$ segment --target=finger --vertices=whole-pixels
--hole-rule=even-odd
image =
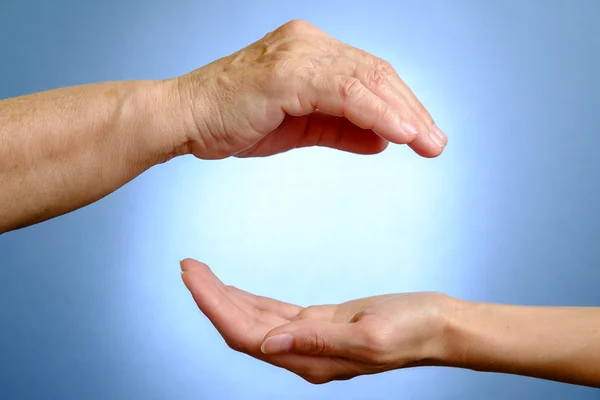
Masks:
[[[335,323],[318,320],[300,320],[275,328],[267,334],[260,350],[265,354],[297,353],[303,354],[340,357],[362,361],[368,358],[363,355],[368,353],[368,342],[365,338],[363,327],[355,323]]]
[[[397,78],[399,79],[392,67],[382,61],[376,65],[370,60],[365,60],[346,54],[341,55],[330,55],[318,57],[312,62],[316,70],[326,73],[332,73],[350,76],[360,79],[363,84],[375,94],[386,101],[395,103],[399,108],[403,109],[406,114],[411,117],[410,121],[415,123],[420,122],[426,122],[422,117],[412,105],[410,104],[406,95],[397,85]],[[375,59],[372,55],[370,59]]]
[[[267,330],[274,326],[278,326],[289,321],[290,320],[272,311],[257,307],[246,298],[237,295],[233,289],[238,289],[231,286],[225,286],[226,294],[230,301],[242,311],[250,318],[260,325],[264,325],[266,330]],[[259,341],[263,338],[258,338]]]
[[[266,297],[255,295],[233,286],[226,286],[226,289],[235,296],[247,302],[256,308],[263,311],[277,315],[288,320],[296,316],[302,309],[302,307]]]
[[[181,263],[183,278],[186,285],[192,281],[196,286],[187,288],[194,294],[195,293],[201,297],[206,297],[210,293],[216,294],[211,289],[215,288],[218,292],[215,297],[221,299],[225,299],[233,303],[239,310],[251,316],[253,306],[247,302],[230,295],[230,291],[227,290],[228,287],[221,282],[207,265],[198,261],[191,259],[184,259]],[[196,273],[200,276],[188,279],[186,273]],[[197,278],[198,280],[199,284],[195,284]]]
[[[358,78],[374,93],[383,100],[399,111],[404,117],[412,123],[418,133],[417,137],[408,144],[417,154],[427,157],[434,157],[441,154],[447,142],[446,136],[435,125],[427,112],[427,116],[416,110],[412,100],[406,98],[404,94],[395,86],[392,83],[394,74],[390,74],[384,69],[379,69],[359,63],[357,64],[353,75]]]
[[[249,149],[236,154],[236,157],[265,156],[295,148],[317,146],[333,148],[338,150],[365,155],[381,153],[388,146],[389,142],[370,130],[363,129],[355,125],[345,118],[333,116],[316,110],[311,114],[296,117],[288,115],[276,129],[256,143]]]
[[[372,130],[362,129],[345,118],[336,117],[318,111],[306,117],[305,133],[302,140],[298,143],[297,147],[321,146],[363,155],[376,154],[381,152],[387,148],[389,142],[373,132]]]
[[[352,59],[362,64],[368,65],[376,70],[383,71],[390,76],[390,84],[409,101],[409,105],[427,121],[433,123],[433,119],[427,110],[412,91],[400,77],[394,68],[387,62],[363,50],[354,47],[335,39],[334,40],[335,45],[334,48],[335,53],[347,58]]]
[[[418,135],[416,129],[410,122],[405,120],[400,113],[372,92],[357,78],[340,75],[314,74],[300,89],[300,94],[297,99],[284,99],[283,110],[292,115],[305,115],[313,112],[317,109],[327,114],[345,117],[353,123],[363,129],[372,130],[387,140],[399,144],[405,144],[410,142]]]
[[[248,315],[235,305],[230,300],[224,293],[224,286],[220,280],[214,275],[208,266],[195,260],[190,259],[186,259],[181,262],[182,274],[182,278],[184,282],[202,313],[207,317],[224,338],[228,344],[232,345],[232,342],[238,343],[241,339],[240,334],[247,331],[251,325]]]
[[[207,278],[207,281],[211,281],[213,283],[222,283],[212,272],[210,268],[205,264],[196,260],[189,258],[181,260],[180,265],[182,272],[200,272],[205,274]]]
[[[365,51],[353,47],[338,40],[334,39],[334,52],[339,55],[348,59],[352,59],[359,63],[366,65],[376,71],[381,71],[389,77],[390,85],[407,100],[408,105],[420,116],[422,120],[429,128],[428,132],[429,136],[422,134],[425,138],[417,139],[409,144],[417,153],[425,152],[424,156],[432,157],[432,149],[427,147],[425,139],[429,139],[436,147],[444,147],[447,143],[447,137],[435,123],[432,117],[428,111],[413,92],[400,77],[393,67],[387,62],[380,59]],[[433,149],[434,154],[437,149]],[[436,152],[440,152],[438,148]]]
[[[448,142],[446,135],[435,125],[433,125],[430,132],[429,136],[420,134],[411,142],[408,145],[415,153],[423,157],[430,158],[434,158],[442,154]],[[432,137],[436,137],[433,140]]]
[[[402,114],[403,118],[411,123],[418,132],[418,137],[408,144],[419,154],[426,157],[434,157],[441,154],[447,142],[446,135],[434,124],[433,120],[427,111],[410,90],[400,79],[392,67],[382,61],[377,65],[375,57],[369,55],[368,63],[364,63],[359,60],[346,57],[322,57],[315,62],[317,69],[332,70],[343,75],[353,76],[358,79],[372,92]],[[406,91],[400,88],[405,87]]]
[[[401,111],[402,115],[413,124],[418,132],[418,136],[414,140],[409,143],[410,147],[422,156],[432,157],[441,154],[447,143],[447,137],[435,124],[429,113],[425,109],[406,85],[394,85],[394,82],[401,80],[391,67],[384,67],[370,66],[366,64],[358,63],[355,70],[355,76],[360,79],[370,90],[393,107]],[[398,88],[404,86],[408,90],[408,94]]]

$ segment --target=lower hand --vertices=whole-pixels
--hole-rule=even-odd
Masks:
[[[431,116],[394,70],[390,64],[372,55],[338,41],[307,22],[292,21],[238,52],[169,82],[180,101],[187,151],[202,159],[215,159],[233,156],[246,157],[271,155],[299,147],[324,146],[361,154],[373,154],[383,151],[389,142],[408,145],[419,154],[426,157],[435,157],[441,153],[447,141],[446,137],[434,123]]]
[[[361,375],[420,365],[435,365],[442,359],[444,351],[442,337],[445,323],[444,316],[447,309],[452,306],[452,299],[439,293],[421,293],[386,295],[351,301],[337,305],[314,306],[306,308],[251,294],[231,286],[225,286],[210,270],[206,265],[190,259],[182,261],[183,279],[200,309],[210,320],[231,348],[290,371],[315,384],[347,379]]]

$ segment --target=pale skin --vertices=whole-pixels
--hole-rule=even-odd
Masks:
[[[338,304],[302,307],[255,295],[222,283],[206,265],[191,259],[181,261],[183,280],[201,311],[206,315],[231,348],[290,371],[312,383],[319,384],[397,369],[421,366],[440,366],[466,368],[478,371],[515,374],[582,385],[600,387],[600,308],[582,307],[530,307],[468,302],[432,292],[393,294],[360,299]]]
[[[440,156],[448,142],[445,135],[389,63],[335,39],[305,21],[291,21],[242,50],[185,75],[168,80],[111,82],[60,89],[0,101],[0,234],[54,218],[101,199],[150,168],[178,156],[191,154],[200,159],[267,156],[302,147],[321,146],[365,155],[380,153],[390,144],[406,144],[422,157]],[[434,293],[377,296],[337,305],[304,308],[253,295],[221,284],[205,265],[192,260],[183,261],[183,278],[201,310],[208,316],[230,346],[265,361],[287,369],[316,384],[416,365],[441,365],[513,373],[588,385],[600,385],[599,309],[514,307],[464,302]]]

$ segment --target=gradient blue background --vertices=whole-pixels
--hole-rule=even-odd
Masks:
[[[562,1],[309,1],[297,2],[73,0],[36,1],[2,0],[0,4],[0,99],[67,85],[122,79],[160,79],[187,72],[245,46],[290,19],[305,18],[340,39],[390,60],[451,138],[444,156],[434,160],[422,160],[406,148],[393,146],[379,156],[364,157],[311,148],[266,159],[207,162],[185,157],[155,168],[96,204],[55,220],[0,236],[0,399],[282,399],[504,399],[508,398],[599,399],[599,391],[527,378],[461,370],[426,368],[393,372],[312,387],[294,375],[229,350],[193,302],[180,280],[178,260],[190,256],[207,262],[223,280],[253,292],[304,305],[333,302],[388,292],[435,290],[470,300],[547,305],[600,305],[600,266],[598,212],[599,178],[600,2],[592,0]]]

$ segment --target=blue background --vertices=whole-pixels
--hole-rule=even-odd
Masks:
[[[0,399],[370,399],[504,399],[508,398],[599,399],[599,391],[527,378],[443,368],[426,368],[398,371],[319,386],[310,385],[294,375],[229,350],[193,302],[180,280],[178,260],[190,256],[207,262],[223,280],[254,292],[303,305],[334,302],[388,292],[435,290],[470,300],[547,305],[600,305],[600,266],[598,212],[599,176],[600,2],[592,0],[562,1],[312,1],[293,2],[80,0],[0,1],[0,98],[64,86],[120,79],[161,79],[181,74],[242,48],[292,18],[307,19],[337,38],[390,60],[451,138],[444,156],[428,161],[397,145],[372,158],[308,148],[266,159],[249,160],[199,161],[187,156],[156,167],[102,201],[72,214],[0,237]]]

